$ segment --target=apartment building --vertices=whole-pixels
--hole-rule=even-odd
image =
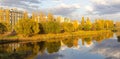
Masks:
[[[25,11],[17,10],[16,8],[12,9],[8,9],[0,8],[0,22],[5,22],[10,23],[13,27],[19,19],[24,18],[24,17],[26,14],[25,15],[26,12]]]

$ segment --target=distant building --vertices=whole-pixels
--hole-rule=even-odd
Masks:
[[[71,22],[70,18],[64,18],[64,22]]]
[[[19,19],[23,18],[25,14],[24,13],[26,12],[18,10],[14,8],[15,9],[6,9],[0,8],[0,22],[5,22],[10,23],[13,27]]]
[[[42,22],[46,22],[48,17],[46,16],[42,13],[33,12],[31,18],[33,20],[39,23]]]
[[[72,21],[68,18],[65,18],[61,16],[58,16],[57,19],[57,21],[61,23],[65,22],[69,22],[68,23]]]

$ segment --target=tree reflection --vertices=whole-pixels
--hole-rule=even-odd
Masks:
[[[37,42],[37,43],[39,47],[39,51],[41,55],[43,54],[46,48],[46,42],[44,41],[40,41],[42,42]]]
[[[120,42],[120,36],[117,36],[118,42]]]
[[[59,51],[61,45],[59,40],[58,42],[46,42],[46,46],[48,53],[53,53]]]
[[[56,40],[54,39],[53,41],[49,41],[48,39],[48,41],[34,42],[25,42],[17,43],[5,44],[1,44],[0,47],[0,59],[33,59],[37,54],[38,56],[38,52],[40,55],[44,55],[44,53],[47,53],[45,51],[50,54],[58,52],[61,46],[61,44],[64,44],[65,45],[69,48],[74,47],[78,47],[79,43],[78,45],[78,42],[81,38],[82,44],[83,45],[87,44],[88,46],[94,43],[92,42],[95,41],[99,43],[100,43],[104,40],[109,38],[113,36],[113,33],[111,32],[105,32],[103,33],[99,33],[96,35],[86,35],[79,37],[72,37],[64,38],[60,40]],[[120,36],[118,36],[118,40],[120,43]],[[62,43],[61,42],[62,40]]]
[[[71,36],[70,38],[66,38],[62,41],[67,47],[71,48],[73,45],[73,38]]]
[[[116,32],[117,38],[119,43],[120,41],[120,30]]]
[[[78,42],[79,38],[75,38],[73,42],[73,46],[78,47]]]
[[[91,37],[88,36],[84,38],[84,41],[88,44],[86,45],[90,45],[92,42],[92,41]]]

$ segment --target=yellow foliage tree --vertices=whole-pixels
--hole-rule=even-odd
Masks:
[[[32,20],[36,21],[35,20],[36,14],[33,12],[32,15]]]
[[[84,17],[82,17],[81,24],[82,29],[84,29],[85,22]]]
[[[26,11],[25,10],[23,18],[26,19],[28,19],[28,12]]]
[[[76,20],[74,20],[73,23],[74,31],[78,30],[79,22]]]
[[[83,27],[85,23],[84,17],[82,17],[81,24]]]
[[[40,18],[40,22],[42,22],[46,21],[45,14],[44,16],[43,12],[40,12],[40,16],[39,14]]]
[[[54,21],[54,18],[53,14],[49,13],[48,14],[48,21]]]
[[[116,35],[119,36],[120,36],[120,22],[116,22],[115,24],[117,32]],[[118,36],[118,38],[119,38],[119,37]]]
[[[91,30],[92,26],[92,24],[89,18],[87,16],[87,20],[85,24],[84,25],[84,30]]]

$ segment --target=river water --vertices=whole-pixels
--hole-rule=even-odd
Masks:
[[[114,33],[104,33],[96,35],[92,35],[77,37],[72,37],[66,38],[59,40],[53,39],[49,39],[48,41],[32,42],[20,42],[12,43],[0,44],[0,59],[120,59],[120,38]]]

